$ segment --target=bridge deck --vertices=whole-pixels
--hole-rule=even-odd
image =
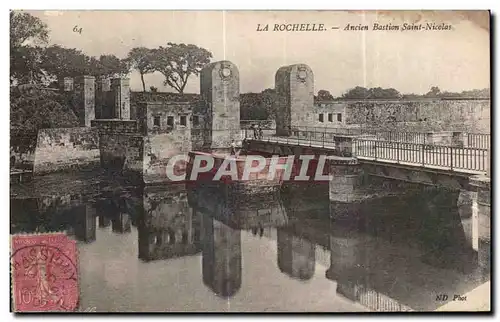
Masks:
[[[361,160],[374,161],[381,163],[387,163],[439,170],[445,170],[462,173],[470,175],[478,175],[486,173],[487,162],[488,154],[486,149],[472,148],[465,148],[414,143],[390,142],[392,141],[356,139],[352,147],[353,156]],[[327,149],[333,151],[339,149],[335,142],[325,141],[304,140],[298,137],[285,137],[267,136],[259,139],[247,137],[246,140],[277,143],[298,146]]]

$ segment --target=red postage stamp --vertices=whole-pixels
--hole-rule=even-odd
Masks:
[[[40,312],[73,311],[77,309],[79,296],[76,246],[75,242],[62,233],[52,234],[16,235],[12,237],[11,245],[12,249],[11,256],[14,312]]]

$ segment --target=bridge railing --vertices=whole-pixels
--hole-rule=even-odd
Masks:
[[[275,136],[274,130],[264,130],[262,136],[254,136],[254,132],[251,130],[244,130],[244,138],[251,139],[257,139],[261,141],[268,142],[275,142],[298,145],[305,145],[309,146],[322,147],[333,147],[335,144],[334,139],[335,135],[331,133],[318,132],[310,131],[302,131],[298,132],[296,136]]]
[[[452,170],[457,169],[479,171],[487,171],[489,154],[487,149],[471,147],[465,147],[438,145],[419,143],[392,141],[383,141],[375,139],[365,139],[357,137],[352,139],[352,146],[350,155],[357,157],[370,158],[374,160],[387,161],[392,161],[395,163],[405,163],[416,164],[424,166],[432,166],[441,167]],[[300,131],[297,136],[279,137],[272,135],[263,135],[263,137],[258,137],[259,141],[282,143],[296,145],[326,148],[337,150],[342,150],[349,146],[349,141],[343,142],[335,142],[332,137],[331,133],[307,131]],[[254,138],[252,132],[246,131],[245,138]]]
[[[311,137],[316,137],[320,138],[323,134],[327,138],[335,136],[365,136],[380,140],[391,141],[395,141],[409,143],[416,143],[438,145],[444,145],[442,146],[453,145],[462,146],[470,148],[475,148],[488,149],[490,146],[490,134],[454,132],[452,136],[442,143],[433,139],[433,135],[439,134],[439,132],[411,132],[387,131],[371,128],[339,128],[317,127],[291,127],[292,136],[301,136],[306,138]],[[311,132],[316,133],[311,135]]]
[[[467,133],[466,136],[466,142],[465,146],[470,147],[474,147],[478,148],[487,149],[490,147],[490,134],[469,133]]]
[[[359,139],[355,139],[353,149],[353,155],[357,157],[372,158],[376,160],[394,161],[396,163],[406,163],[419,164],[423,166],[434,166],[443,167],[451,170],[458,169],[480,171],[487,171],[488,163],[488,150],[479,148],[465,148],[453,146],[429,145],[425,144],[397,142],[373,140]]]

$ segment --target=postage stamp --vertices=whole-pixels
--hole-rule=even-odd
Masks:
[[[39,312],[76,311],[79,297],[76,246],[75,242],[62,233],[42,234],[14,235],[11,240],[12,289],[15,312]]]

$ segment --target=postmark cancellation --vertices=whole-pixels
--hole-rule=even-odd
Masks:
[[[11,237],[11,268],[13,311],[18,312],[62,312],[75,311],[78,306],[79,293],[78,288],[77,255],[75,241],[69,238],[63,233],[53,233],[49,234],[29,234],[15,235]]]

